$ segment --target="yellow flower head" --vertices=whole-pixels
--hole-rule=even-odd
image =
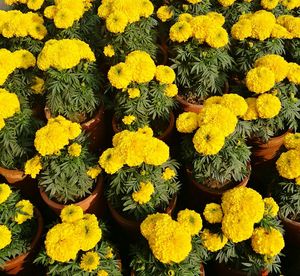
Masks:
[[[191,133],[198,128],[198,114],[193,112],[185,112],[181,114],[180,114],[176,121],[176,127],[179,132],[184,133]]]
[[[0,184],[0,204],[4,203],[9,197],[10,196],[12,192],[9,186],[8,185],[3,183],[4,184]]]
[[[293,35],[284,27],[278,24],[275,24],[272,30],[271,35],[272,38],[290,39],[294,38],[293,37]]]
[[[99,162],[100,166],[104,169],[106,173],[110,174],[114,174],[115,173],[120,169],[122,168],[124,164],[122,159],[121,159],[119,155],[117,155],[114,148],[110,148],[106,150],[105,150],[100,157]]]
[[[168,66],[160,65],[156,67],[156,69],[155,76],[158,81],[163,84],[170,84],[174,82],[176,77],[174,70]]]
[[[0,88],[0,116],[2,119],[6,119],[11,117],[16,113],[20,111],[20,103],[18,98],[16,94],[15,93],[11,93],[4,89]]]
[[[296,63],[289,63],[289,69],[287,77],[289,81],[297,85],[299,85],[300,83],[300,65]]]
[[[103,52],[105,56],[110,57],[114,56],[115,54],[115,52],[113,46],[109,44],[110,45],[105,46]]]
[[[247,111],[248,107],[247,103],[244,98],[236,94],[224,94],[221,99],[220,104],[224,106],[233,112],[235,116],[243,116]]]
[[[211,18],[215,23],[216,25],[222,27],[225,22],[225,17],[220,13],[214,12],[210,12],[206,14],[208,15],[207,16]]]
[[[184,21],[180,21],[176,23],[170,28],[169,36],[172,41],[181,43],[182,42],[186,42],[191,36],[192,38],[192,28],[190,24],[188,22]]]
[[[246,85],[249,90],[250,91],[256,93],[264,93],[272,89],[275,84],[275,75],[273,71],[266,67],[262,66],[251,69],[247,74],[246,79]]]
[[[140,133],[144,134],[151,137],[153,136],[153,131],[149,126],[145,126],[141,128],[139,128],[137,132]]]
[[[187,13],[183,13],[181,14],[180,14],[178,18],[178,22],[184,22],[182,21],[189,23],[190,23],[193,17],[191,14]]]
[[[221,205],[214,203],[208,203],[210,204],[206,204],[203,214],[205,218],[208,222],[212,224],[217,223],[221,223],[223,218],[223,212],[221,206]]]
[[[188,2],[192,4],[196,4],[201,2],[203,0],[185,0]]]
[[[284,138],[284,146],[288,149],[300,149],[300,133],[287,133]]]
[[[232,5],[235,1],[236,0],[218,0],[219,3],[224,7],[228,7]]]
[[[257,98],[256,105],[256,109],[258,113],[260,118],[269,119],[267,118],[272,118],[278,115],[281,109],[281,103],[278,97],[275,96],[270,94],[262,94]]]
[[[173,97],[177,95],[178,93],[178,86],[177,88],[176,84],[168,84],[165,89],[164,92],[165,95],[169,97]]]
[[[195,134],[193,138],[193,143],[195,148],[198,153],[205,155],[214,155],[218,153],[223,147],[225,142],[225,138],[224,135],[220,132],[218,128],[212,125],[204,125],[199,128]]]
[[[112,259],[114,255],[113,253],[113,249],[109,246],[107,248],[107,252],[105,256],[105,258],[110,259]]]
[[[252,32],[251,37],[259,40],[262,41],[270,37],[273,29],[276,23],[276,19],[273,13],[265,11],[266,10],[260,10],[251,15]]]
[[[73,204],[69,205],[68,205],[62,209],[60,216],[62,222],[70,223],[75,222],[83,218],[83,209],[79,206],[77,206]]]
[[[0,250],[4,248],[10,244],[12,240],[12,235],[11,231],[7,228],[8,227],[4,225],[0,225],[0,237],[1,235],[0,244]]]
[[[282,5],[286,7],[288,10],[292,10],[296,8],[299,8],[300,7],[300,3],[299,0],[282,0],[280,1]]]
[[[282,177],[289,179],[294,179],[300,176],[300,155],[298,150],[290,150],[287,152],[282,153],[278,160],[277,159],[276,166],[277,170]]]
[[[129,116],[124,116],[122,120],[122,122],[126,125],[131,125],[136,119],[137,118],[133,115],[127,115]]]
[[[104,270],[99,270],[97,274],[97,276],[109,276],[108,272],[107,272]]]
[[[256,253],[273,257],[274,256],[278,255],[280,252],[284,247],[284,240],[282,235],[277,229],[273,228],[269,230],[266,229],[262,227],[259,227],[254,230],[251,240],[251,244],[253,249]]]
[[[173,13],[172,9],[168,6],[164,5],[165,6],[161,6],[157,11],[157,17],[163,22],[165,22],[173,17]]]
[[[96,179],[99,174],[101,173],[102,169],[101,170],[100,166],[94,166],[96,167],[92,167],[87,171],[87,175],[93,179]]]
[[[209,29],[205,40],[208,45],[214,48],[219,48],[223,47],[227,45],[229,41],[228,34],[226,30],[223,28],[218,26],[210,29]]]
[[[108,78],[112,86],[116,88],[121,89],[125,88],[129,85],[132,80],[132,71],[130,67],[126,64],[122,62],[111,67],[108,73]]]
[[[30,175],[32,178],[36,178],[37,174],[41,171],[42,167],[41,159],[39,155],[36,155],[36,156],[29,160],[25,163],[25,174]]]
[[[168,180],[169,180],[175,177],[176,176],[176,172],[172,169],[168,167],[164,170],[164,171],[162,175],[162,178],[167,181]]]
[[[108,30],[109,31],[113,33],[123,33],[128,23],[128,18],[125,13],[124,13],[121,11],[115,11],[109,15],[106,20],[106,27]]]
[[[213,233],[209,230],[205,228],[201,234],[202,243],[205,248],[209,251],[211,252],[215,252],[222,249],[226,244],[228,240],[224,235],[216,234],[218,233]]]
[[[140,97],[140,93],[141,93],[139,89],[137,88],[129,88],[127,91],[128,94],[130,99],[132,99]]]
[[[143,204],[148,203],[151,199],[151,197],[155,190],[153,184],[150,182],[146,182],[148,183],[141,182],[140,185],[139,190],[133,193],[132,196],[133,200],[139,204]]]
[[[16,204],[17,212],[17,213],[14,219],[18,224],[21,224],[30,219],[33,217],[34,207],[29,200],[21,200]]]
[[[202,15],[198,15],[200,16],[195,16],[191,21],[190,23],[192,27],[193,31],[193,36],[200,42],[198,43],[203,43],[207,37],[208,31],[211,27],[213,23],[212,18],[208,16]]]
[[[198,234],[202,228],[202,220],[200,214],[192,210],[186,209],[180,211],[177,216],[177,220],[185,229],[188,233],[193,236]]]
[[[275,8],[278,5],[279,1],[280,0],[261,0],[261,3],[260,3],[263,8],[267,10],[271,10]]]
[[[82,256],[80,264],[80,268],[84,271],[91,272],[97,268],[100,263],[100,258],[97,252],[93,252],[91,251],[86,253]]]
[[[272,217],[276,217],[278,213],[279,209],[279,207],[275,201],[272,197],[268,197],[270,198],[264,198],[265,210],[265,211],[264,215],[268,215]]]
[[[81,153],[82,146],[81,145],[77,143],[75,143],[71,144],[68,148],[68,152],[70,155],[71,156],[75,157],[79,157]]]
[[[254,120],[258,118],[259,117],[257,109],[256,104],[257,99],[255,98],[247,98],[246,101],[248,105],[248,107],[247,111],[242,117],[242,119],[249,121],[250,120]]]
[[[243,40],[246,38],[250,37],[252,32],[252,27],[251,20],[249,19],[245,19],[241,20],[241,19],[233,25],[231,30],[231,34],[233,38],[239,40]]]
[[[35,94],[42,94],[44,91],[44,80],[36,76],[34,80],[34,83],[31,87],[31,88]]]

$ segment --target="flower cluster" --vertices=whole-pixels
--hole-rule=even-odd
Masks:
[[[65,39],[57,40],[51,39],[46,42],[43,48],[38,57],[37,62],[39,69],[45,71],[51,67],[55,68],[59,70],[69,69],[74,67],[79,64],[81,60],[86,60],[92,62],[96,60],[94,54],[88,44],[80,40],[76,39]]]
[[[43,25],[44,21],[42,17],[36,13],[29,12],[27,13],[23,13],[17,10],[8,11],[4,11],[0,10],[0,34],[4,37],[8,38],[17,37],[23,37],[30,36],[35,39],[42,40],[47,34],[47,28]]]
[[[158,213],[150,215],[143,221],[140,227],[142,235],[148,240],[148,244],[154,256],[162,263],[166,264],[175,263],[179,263],[187,258],[192,249],[191,237],[198,234],[202,227],[202,220],[199,214],[193,211],[187,209],[179,212],[178,214],[177,221],[173,220],[170,215]]]
[[[66,29],[70,27],[74,24],[74,22],[78,20],[83,16],[84,12],[91,8],[92,4],[92,0],[56,0],[54,5],[49,6],[44,10],[44,14],[46,18],[53,19],[54,23],[56,27],[62,29]]]
[[[184,133],[191,133],[198,128],[193,139],[194,147],[198,153],[206,155],[215,155],[221,150],[225,143],[225,138],[232,134],[235,130],[238,121],[237,116],[243,116],[247,110],[247,103],[242,97],[236,94],[226,94],[223,96],[217,96],[209,98],[204,102],[204,106],[200,113],[198,114],[191,112],[187,112],[180,114],[176,122],[177,131]]]
[[[20,4],[26,4],[28,8],[35,11],[40,9],[44,2],[44,0],[4,0],[5,4],[11,6],[11,5]]]
[[[147,0],[129,0],[125,1],[119,0],[103,0],[101,4],[98,9],[98,16],[102,18],[106,21],[106,26],[107,30],[113,33],[123,33],[128,25],[135,22],[139,21],[142,17],[147,18],[151,16],[154,10],[154,7],[151,1]]]
[[[79,136],[81,132],[81,127],[78,123],[74,123],[68,120],[61,116],[57,116],[59,117],[49,119],[47,125],[43,127],[36,132],[36,136],[34,142],[35,147],[41,156],[51,155],[55,154],[59,154],[59,151],[69,144],[70,140],[72,140]]]
[[[9,91],[0,88],[0,130],[5,126],[5,122],[4,120],[14,116],[14,114],[20,111],[20,103],[18,98],[16,94],[14,93],[10,93]]]
[[[223,47],[227,45],[229,40],[227,31],[221,26],[225,23],[224,17],[220,14],[215,12],[211,12],[206,15],[201,15],[193,17],[189,14],[185,14],[180,16],[178,20],[170,29],[170,39],[175,42],[186,42],[190,38],[194,38],[200,43],[207,43],[211,47],[215,48],[219,48]]]
[[[300,34],[299,22],[299,18],[288,15],[282,15],[277,18],[270,12],[264,10],[260,10],[254,13],[245,14],[240,16],[238,22],[233,25],[231,32],[233,38],[239,40],[243,40],[247,38],[251,38],[256,39],[262,41],[269,38],[277,38],[286,39],[299,38]]]
[[[162,141],[152,136],[152,133],[146,133],[141,129],[133,133],[127,130],[125,130],[116,134],[113,138],[113,148],[110,148],[104,151],[100,157],[99,162],[100,166],[104,169],[106,173],[111,174],[115,173],[125,165],[132,167],[139,166],[143,163],[151,165],[157,166],[161,165],[169,159],[169,149],[167,145]]]
[[[288,1],[282,0],[284,1],[278,0],[274,0],[270,1],[266,0],[261,0],[260,4],[264,9],[271,10],[275,9],[279,3],[280,3],[289,10],[291,10],[300,7],[300,5],[299,1]],[[218,1],[222,6],[226,8],[234,4],[238,0],[218,0]],[[245,1],[248,2],[252,2],[250,1]]]
[[[18,69],[27,69],[36,65],[36,60],[34,56],[29,51],[25,50],[18,50],[14,52],[10,52],[9,50],[3,48],[1,49],[0,50],[0,85],[3,85],[7,79],[10,74],[14,72],[14,70]]]

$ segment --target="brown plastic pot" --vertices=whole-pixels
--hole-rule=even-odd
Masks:
[[[281,217],[282,222],[284,226],[285,232],[284,236],[287,242],[293,246],[300,248],[300,223],[287,218]]]
[[[178,95],[177,94],[176,99],[179,103],[181,108],[184,112],[193,112],[198,113],[203,109],[203,105],[199,104],[194,104],[187,102],[189,101],[184,100],[184,98]]]
[[[36,207],[34,210],[34,216],[36,217],[37,221],[37,231],[30,245],[30,248],[27,253],[21,255],[16,257],[13,259],[5,263],[3,268],[4,272],[8,275],[15,275],[22,271],[28,275],[32,275],[34,274],[29,274],[34,272],[34,268],[32,262],[32,260],[39,246],[39,243],[42,235],[43,229],[43,219],[38,209]]]
[[[81,201],[73,203],[76,205],[79,206],[83,209],[83,211],[87,213],[94,214],[100,218],[103,214],[105,209],[104,190],[104,185],[103,176],[99,176],[97,181],[96,186],[93,192],[87,197]],[[49,198],[45,191],[40,188],[40,193],[43,200],[55,214],[60,215],[61,211],[67,204],[66,205],[58,203],[54,201]]]
[[[162,134],[157,137],[159,139],[167,143],[170,143],[172,140],[173,135],[174,131],[175,123],[175,117],[173,112],[170,112],[170,117],[168,126]],[[121,131],[118,127],[118,123],[116,118],[117,117],[113,116],[112,121],[112,126],[114,133],[117,133]]]
[[[216,276],[247,276],[247,273],[241,270],[235,269],[230,267],[229,265],[221,263],[216,263],[214,267],[215,269]],[[269,271],[263,270],[256,276],[267,276]]]
[[[120,227],[125,232],[132,235],[132,237],[136,237],[139,235],[137,235],[140,231],[140,226],[141,222],[140,221],[136,221],[125,217],[121,214],[114,208],[112,207],[110,203],[108,203],[108,207],[114,220]],[[177,200],[177,196],[174,196],[172,200],[170,201],[168,206],[164,212],[170,215],[172,215],[173,212],[175,208]]]

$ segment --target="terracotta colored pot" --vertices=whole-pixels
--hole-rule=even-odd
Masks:
[[[104,109],[104,105],[101,105],[101,106],[93,118],[85,122],[81,123],[81,126],[83,130],[87,133],[89,137],[90,145],[89,147],[91,151],[99,151],[104,150],[108,143],[107,127],[105,122]],[[46,106],[44,110],[46,118],[49,119],[52,117],[49,108]]]
[[[123,230],[128,234],[131,234],[133,238],[138,236],[138,235],[140,231],[140,226],[141,222],[129,219],[125,217],[121,214],[114,208],[112,207],[110,203],[108,203],[108,206],[112,216],[114,220],[121,228]],[[170,202],[168,206],[164,212],[170,215],[171,215],[175,208],[177,200],[177,196],[175,196]]]
[[[232,185],[225,185],[227,186],[221,189],[216,189],[210,188],[200,183],[196,182],[193,177],[192,174],[191,170],[187,169],[186,172],[187,172],[188,184],[188,203],[190,207],[196,210],[200,210],[202,211],[206,204],[209,203],[213,202],[220,203],[223,193],[232,188],[240,186],[246,186],[249,180],[249,179],[251,172],[251,167],[249,163],[249,174],[239,183],[232,183]]]
[[[103,176],[99,176],[97,181],[96,186],[93,192],[86,198],[81,201],[73,203],[76,205],[82,207],[83,211],[87,213],[95,214],[96,216],[101,217],[103,214],[105,209],[104,190],[104,185]],[[50,208],[55,214],[60,215],[61,211],[66,205],[62,204],[56,202],[51,200],[45,192],[41,189],[40,188],[40,193],[43,200]]]
[[[232,268],[226,264],[220,263],[216,263],[215,266],[215,274],[213,275],[220,276],[247,276],[247,273],[241,270],[236,269]],[[267,276],[269,271],[263,270],[256,276]]]
[[[199,104],[194,104],[187,102],[189,101],[184,100],[182,96],[177,95],[176,98],[176,99],[179,103],[182,110],[186,112],[193,112],[198,113],[203,109],[203,105]]]
[[[289,131],[288,131],[283,134],[279,136],[271,138],[267,143],[262,143],[256,140],[251,140],[247,143],[252,147],[251,152],[252,150],[252,157],[251,155],[252,162],[255,166],[262,163],[273,159],[277,157],[280,152],[280,148],[281,148],[283,144],[284,138]]]
[[[287,218],[281,217],[282,222],[284,226],[285,232],[284,236],[287,242],[291,244],[293,246],[300,248],[300,222],[294,221]]]
[[[167,143],[169,143],[172,141],[172,137],[174,132],[175,121],[175,117],[173,112],[170,112],[170,115],[169,124],[166,130],[159,136],[157,138]],[[112,126],[114,133],[117,133],[121,131],[118,127],[118,123],[116,118],[117,117],[113,116],[112,121]]]
[[[6,180],[9,184],[14,184],[14,183],[23,181],[26,177],[24,171],[16,170],[4,169],[6,168],[0,167],[0,175],[2,175]]]
[[[200,272],[199,276],[205,276],[205,272],[203,264],[201,264],[200,268]],[[136,275],[134,271],[132,269],[131,274],[131,276],[135,276]]]
[[[33,275],[35,269],[37,269],[33,267],[32,260],[39,246],[39,243],[42,235],[43,229],[43,219],[38,209],[36,207],[34,210],[34,214],[37,219],[37,231],[30,245],[30,248],[28,252],[15,258],[11,260],[6,262],[4,266],[4,272],[8,275],[15,275],[21,271],[26,275]]]

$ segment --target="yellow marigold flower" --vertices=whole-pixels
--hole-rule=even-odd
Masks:
[[[107,252],[105,256],[105,258],[110,259],[112,259],[114,255],[113,253],[113,249],[109,246],[107,248]]]
[[[44,16],[49,19],[53,19],[57,12],[57,9],[55,5],[51,5],[51,6],[46,7],[44,11]]]
[[[0,131],[3,127],[4,129],[5,123],[5,122],[3,118],[1,116],[0,118]]]
[[[211,18],[215,23],[216,25],[221,27],[225,22],[225,18],[221,13],[213,12],[209,12],[208,14],[207,12],[207,16]]]
[[[262,227],[259,227],[254,230],[251,240],[251,244],[254,251],[259,254],[270,256],[275,256],[279,254],[280,252],[284,247],[284,240],[282,235],[277,229],[273,228],[269,230],[266,229]]]
[[[150,145],[148,154],[145,156],[144,161],[147,164],[157,166],[161,165],[166,162],[169,158],[170,154],[169,153],[169,147],[162,141],[154,137],[153,137]]]
[[[122,121],[125,125],[129,125],[133,123],[136,119],[136,117],[132,115],[127,115],[129,116],[124,116],[122,120]]]
[[[168,180],[169,180],[175,177],[176,176],[176,172],[172,169],[168,167],[164,170],[164,171],[162,175],[162,178],[167,181]]]
[[[68,152],[70,155],[71,156],[75,157],[79,157],[81,153],[82,146],[81,145],[77,143],[75,143],[71,144],[68,148]]]
[[[299,8],[300,7],[300,3],[299,0],[282,0],[280,1],[282,5],[286,7],[288,10],[292,10],[296,8]]]
[[[140,16],[146,17],[146,18],[150,17],[153,13],[154,11],[154,7],[151,1],[147,0],[144,0],[140,2]]]
[[[288,152],[282,153],[278,160],[277,159],[276,166],[278,171],[281,176],[288,179],[294,179],[300,176],[300,155],[298,150],[289,150]]]
[[[251,37],[258,39],[262,41],[270,37],[272,31],[276,23],[276,19],[274,15],[270,12],[268,12],[264,10],[259,10],[252,15],[251,20],[252,28],[252,32]]]
[[[41,171],[42,167],[41,159],[39,155],[36,155],[36,156],[29,160],[25,163],[25,174],[30,175],[32,179],[33,178],[35,179],[37,175]]]
[[[0,184],[0,204],[4,203],[9,197],[10,196],[12,192],[9,186],[8,185],[3,183],[4,184]]]
[[[141,182],[140,185],[139,190],[133,193],[132,196],[133,200],[139,204],[143,204],[148,203],[151,199],[151,195],[155,192],[153,184],[150,182],[145,182],[147,183]]]
[[[29,200],[21,200],[16,204],[17,212],[17,213],[14,219],[18,224],[21,224],[30,219],[33,217],[34,207]]]
[[[190,23],[193,17],[191,14],[187,13],[182,13],[184,14],[180,14],[178,18],[178,22],[180,22],[184,21],[188,23]]]
[[[138,129],[137,132],[140,133],[144,134],[151,137],[153,136],[153,131],[149,126],[145,126],[143,127]]]
[[[60,217],[62,221],[63,222],[70,223],[75,222],[83,218],[83,209],[79,206],[77,206],[73,204],[72,204],[64,207],[61,212]]]
[[[290,39],[294,38],[293,37],[293,35],[284,27],[278,24],[275,24],[272,30],[271,35],[272,38]]]
[[[288,149],[300,149],[300,133],[287,133],[284,138],[284,146]]]
[[[0,244],[0,250],[4,248],[10,244],[12,240],[12,236],[11,232],[8,228],[8,227],[4,225],[0,225],[0,237],[1,235]]]
[[[139,89],[137,88],[129,88],[127,91],[128,94],[130,99],[134,99],[135,98],[140,97],[140,93],[141,93]]]
[[[207,98],[203,104],[205,106],[211,105],[214,104],[222,104],[222,96],[211,96],[213,97],[209,97],[208,100]]]
[[[102,3],[99,7],[97,12],[98,16],[105,19],[111,14],[112,8],[111,2],[102,2]]]
[[[300,18],[298,17],[287,18],[285,25],[283,26],[292,34],[293,38],[300,38]]]
[[[157,80],[161,83],[166,84],[170,84],[174,82],[176,77],[174,70],[168,66],[162,65],[160,65],[156,67],[156,69],[155,76]]]
[[[121,158],[115,153],[115,149],[114,148],[110,148],[106,150],[105,150],[100,157],[99,162],[100,166],[104,169],[106,173],[111,174],[113,174],[123,167],[123,163]]]
[[[165,6],[161,6],[157,11],[157,17],[163,22],[165,22],[173,17],[173,13],[172,9],[168,6],[164,5]]]
[[[125,88],[129,85],[132,80],[132,71],[129,66],[122,62],[111,67],[108,73],[108,78],[112,86],[116,88],[121,89]]]
[[[256,103],[257,99],[255,98],[247,98],[246,101],[248,105],[248,107],[247,111],[242,117],[242,119],[247,120],[254,120],[258,118],[259,117],[258,112],[256,107]]]
[[[74,24],[74,15],[71,9],[59,9],[54,16],[54,23],[56,27],[62,29],[66,29],[70,27]]]
[[[181,114],[180,114],[176,121],[176,127],[179,132],[184,133],[191,133],[198,128],[198,114],[193,112],[185,112]]]
[[[97,276],[109,276],[108,272],[107,272],[104,270],[99,270],[97,274]]]
[[[246,78],[246,85],[248,89],[252,92],[259,93],[264,93],[270,90],[274,87],[275,83],[275,75],[273,71],[266,67],[261,66],[252,69],[247,73]]]
[[[256,108],[260,118],[269,119],[267,118],[272,118],[278,115],[281,109],[281,103],[278,97],[275,96],[270,94],[263,94],[258,97],[256,103]]]
[[[35,66],[36,62],[36,59],[32,53],[26,50],[21,49],[21,50],[16,51],[13,53],[13,57],[17,60],[18,65],[16,66],[19,68],[27,69],[30,67],[31,67]]]
[[[269,54],[257,59],[255,62],[255,67],[263,66],[271,70],[275,75],[275,82],[279,82],[283,80],[287,77],[289,69],[289,65],[287,61],[282,57],[278,55],[273,54]]]
[[[236,0],[218,0],[219,3],[224,7],[228,7],[232,5],[235,1]]]
[[[97,268],[100,263],[100,258],[97,252],[93,252],[91,251],[84,254],[81,259],[80,266],[81,269],[88,272],[92,272],[93,270],[97,269]]]
[[[198,234],[202,228],[202,220],[200,214],[192,210],[186,209],[180,211],[177,216],[177,220],[185,229],[189,234],[193,236]]]
[[[261,0],[261,5],[264,9],[268,10],[272,10],[273,9],[278,5],[279,1],[280,0]]]
[[[221,235],[217,233],[213,233],[209,231],[211,230],[206,229],[205,228],[201,234],[202,243],[205,248],[209,251],[211,252],[215,252],[222,249],[226,244],[228,240],[224,235]]]
[[[91,168],[87,171],[87,175],[93,179],[96,179],[99,174],[100,174],[102,170],[99,166],[96,166]]]
[[[193,36],[200,42],[198,43],[203,43],[205,40],[207,36],[207,32],[210,27],[211,29],[211,27],[213,23],[212,19],[210,17],[203,15],[198,15],[200,16],[195,16],[191,21],[190,23],[192,27],[193,31]]]
[[[218,26],[210,29],[209,29],[205,40],[208,45],[215,48],[220,48],[225,46],[228,44],[229,40],[227,32],[224,28]]]
[[[105,46],[103,52],[105,56],[110,57],[114,56],[115,54],[115,52],[113,46],[109,44],[110,45]]]
[[[143,51],[136,50],[138,51],[134,51],[127,55],[125,62],[128,67],[132,70],[132,80],[138,83],[146,83],[152,80],[154,77],[156,70],[156,66],[153,60],[149,54]]]
[[[188,2],[192,4],[196,4],[201,2],[203,0],[185,0]]]
[[[124,32],[126,27],[128,24],[128,19],[126,15],[121,11],[115,11],[109,15],[106,19],[106,27],[108,30],[109,31],[113,33],[122,33]]]
[[[223,134],[219,131],[219,129],[211,125],[204,125],[199,128],[195,134],[193,138],[193,143],[195,148],[198,153],[205,155],[214,155],[218,153],[222,148],[223,147],[225,142],[225,138]]]
[[[56,225],[49,230],[46,236],[45,245],[46,253],[52,260],[60,262],[67,262],[76,258],[77,254],[80,249],[80,240],[74,237],[76,234],[76,229],[73,224],[67,223],[62,223]]]
[[[35,94],[42,94],[44,91],[44,80],[36,76],[34,79],[34,83],[31,87],[31,88]]]
[[[300,83],[300,65],[296,63],[289,63],[289,69],[287,77],[289,81],[297,85],[299,85]]]
[[[233,114],[237,116],[243,116],[247,111],[248,107],[247,103],[244,98],[236,94],[224,94],[222,97],[221,101],[221,105],[225,106],[227,108],[232,111]]]
[[[233,38],[239,40],[243,40],[246,38],[250,37],[252,33],[252,27],[251,20],[247,19],[243,19],[242,21],[241,18],[238,22],[233,25],[231,30],[231,34]]]
[[[211,204],[206,204],[203,214],[205,218],[208,222],[212,224],[217,223],[221,223],[223,218],[223,212],[221,206],[221,205],[214,203],[209,203]]]
[[[11,93],[4,89],[1,89],[0,87],[0,117],[4,119],[10,118],[11,117],[16,113],[20,111],[20,103],[18,98],[16,94],[15,93]]]
[[[272,217],[276,217],[278,213],[279,209],[279,207],[278,205],[272,197],[268,197],[270,198],[264,198],[265,210],[264,215],[268,215]]]
[[[178,88],[176,84],[168,84],[165,89],[164,92],[165,95],[169,97],[173,97],[177,95],[178,93]]]
[[[176,23],[170,28],[170,30],[169,35],[171,40],[175,42],[179,42],[179,43],[187,41],[191,36],[192,38],[192,28],[190,24],[188,22],[184,21],[180,21]]]

